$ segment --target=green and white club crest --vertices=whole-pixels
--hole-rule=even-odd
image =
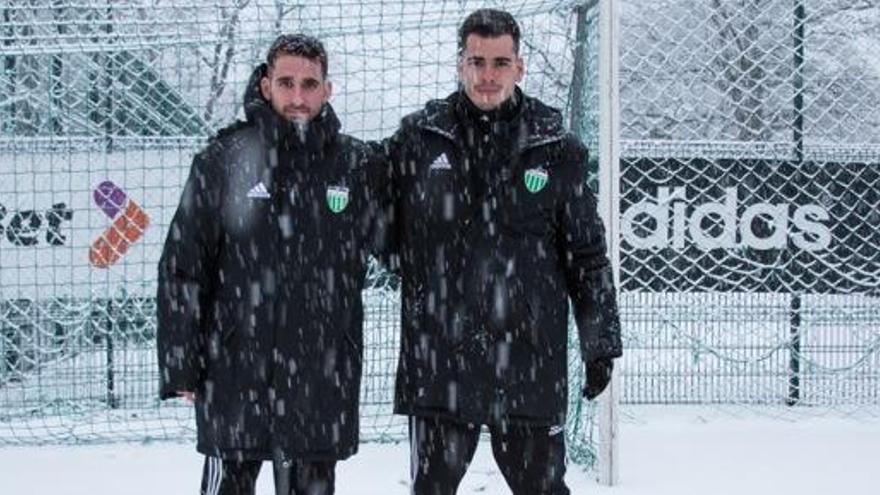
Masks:
[[[334,213],[340,213],[346,208],[349,202],[349,188],[342,186],[329,186],[327,190],[326,197],[327,204],[330,210]]]
[[[545,187],[548,181],[548,172],[542,167],[531,168],[525,171],[524,178],[524,183],[527,190],[532,193],[537,193]]]

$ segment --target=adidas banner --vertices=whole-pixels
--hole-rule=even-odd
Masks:
[[[877,164],[755,160],[655,159],[623,159],[621,165],[621,283],[623,290],[663,292],[702,291],[759,291],[825,293],[877,293],[880,288],[880,171]]]

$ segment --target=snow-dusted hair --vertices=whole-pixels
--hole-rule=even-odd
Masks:
[[[458,46],[459,54],[464,52],[466,45],[467,37],[472,34],[475,34],[482,37],[498,37],[506,35],[510,35],[513,39],[514,49],[515,53],[519,54],[521,32],[518,24],[515,19],[510,13],[500,10],[499,9],[479,9],[471,13],[463,22],[459,29],[458,36]]]
[[[275,61],[282,55],[291,55],[303,57],[310,60],[317,60],[320,64],[322,68],[322,76],[326,79],[328,70],[328,60],[326,51],[321,41],[314,37],[304,34],[299,33],[280,35],[272,44],[267,55],[266,62],[270,69],[274,68]]]

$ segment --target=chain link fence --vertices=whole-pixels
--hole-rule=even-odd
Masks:
[[[661,2],[623,2],[621,20],[621,278],[627,329],[623,400],[630,403],[727,403],[761,405],[787,404],[873,411],[880,405],[880,250],[880,122],[876,109],[880,102],[879,5],[859,1],[777,0],[715,0],[698,3],[669,0]]]
[[[620,106],[621,301],[626,351],[622,362],[624,403],[699,403],[820,406],[874,412],[880,403],[880,313],[878,309],[878,116],[880,60],[872,53],[880,37],[880,7],[853,1],[736,0],[639,2],[621,1]],[[401,116],[455,89],[455,28],[467,12],[492,2],[415,2],[345,1],[302,4],[264,0],[11,1],[0,10],[0,445],[192,438],[193,420],[188,406],[156,400],[154,268],[192,156],[213,132],[242,115],[240,101],[246,79],[277,33],[303,31],[320,36],[328,47],[335,105],[346,132],[368,140],[393,133]],[[525,90],[566,111],[573,128],[595,149],[598,142],[597,2],[535,1],[507,5],[524,25]],[[394,442],[405,437],[405,424],[390,413],[398,343],[398,298],[393,280],[373,268],[365,298],[365,361],[362,394],[363,438]],[[109,180],[149,216],[149,225],[112,267],[97,270],[89,262],[89,249],[116,221],[91,202],[96,188]],[[589,462],[593,457],[594,410],[573,395],[568,432],[572,454]],[[576,393],[582,383],[577,351],[570,353],[570,389]]]
[[[295,3],[277,0],[137,0],[126,2],[103,0],[51,1],[11,0],[0,9],[0,205],[0,445],[193,438],[192,410],[181,402],[158,402],[155,354],[155,314],[156,264],[193,155],[216,130],[243,116],[241,99],[248,76],[278,34],[301,31],[321,37],[329,53],[329,77],[334,83],[333,103],[346,132],[367,140],[390,136],[404,115],[456,89],[456,30],[466,13],[501,2],[395,2],[374,0]],[[405,421],[390,414],[399,342],[399,298],[394,280],[372,267],[365,297],[365,359],[362,389],[362,438],[371,441],[399,441],[406,438]],[[578,7],[576,2],[529,0],[508,7],[524,28],[523,51],[530,67],[524,90],[571,114],[573,94],[586,94],[584,78],[573,87]],[[582,370],[573,340],[571,360],[572,413],[568,430],[571,455],[583,461],[591,460],[592,408],[579,402]],[[122,190],[125,208],[136,208],[148,215],[148,228],[130,230],[130,222],[102,211],[92,200],[97,190]],[[110,230],[133,233],[124,255],[104,270],[91,265],[89,255],[99,238],[110,239]],[[580,102],[578,116],[593,112]]]

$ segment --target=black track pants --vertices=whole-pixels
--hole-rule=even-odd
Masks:
[[[505,428],[492,426],[490,430],[493,455],[513,495],[570,495],[563,479],[565,472],[565,445],[564,434],[559,428],[526,426],[509,426]],[[412,416],[409,425],[411,452],[411,482],[413,495],[454,495],[473,457],[479,441],[480,427],[437,419]]]
[[[254,495],[257,477],[263,461],[248,461],[226,460],[206,455],[202,476],[201,495]],[[273,463],[276,493],[286,495],[330,495],[334,494],[335,476],[335,461],[321,462],[298,462],[294,461],[287,465],[277,462]]]

